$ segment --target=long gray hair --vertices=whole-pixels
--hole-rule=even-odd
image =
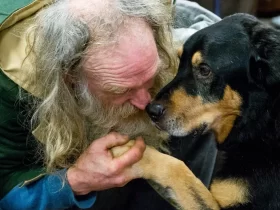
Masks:
[[[116,33],[129,18],[139,18],[145,20],[152,29],[154,34],[160,58],[163,63],[162,69],[157,78],[154,93],[170,79],[172,71],[175,71],[177,63],[176,54],[172,47],[171,38],[171,14],[172,7],[161,0],[106,0],[102,1],[96,0],[90,1],[84,0],[78,4],[89,3],[83,10],[89,10],[88,12],[76,10],[76,6],[73,0],[58,0],[38,13],[35,18],[35,24],[30,28],[28,38],[30,49],[30,54],[33,61],[36,73],[34,78],[36,82],[40,98],[33,98],[35,109],[32,119],[32,127],[39,131],[38,139],[42,143],[44,150],[43,155],[47,170],[51,171],[57,168],[69,167],[89,144],[93,136],[89,134],[88,117],[89,110],[95,109],[98,113],[98,105],[96,100],[88,92],[86,82],[81,70],[81,61],[87,53],[88,46],[97,49],[114,43]],[[161,140],[155,140],[146,142],[158,148],[161,144]],[[96,1],[99,3],[105,2],[102,8],[97,9],[93,12]],[[95,136],[104,135],[109,131],[104,131]],[[139,133],[143,133],[146,128],[145,125]],[[137,133],[134,127],[133,135]],[[148,123],[146,115],[144,121]]]

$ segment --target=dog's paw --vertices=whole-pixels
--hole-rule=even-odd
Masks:
[[[112,154],[114,158],[118,157],[122,155],[126,152],[134,145],[135,141],[136,140],[130,140],[129,142],[124,145],[120,146],[117,146],[110,149]]]

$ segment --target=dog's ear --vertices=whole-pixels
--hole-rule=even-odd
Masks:
[[[177,50],[177,54],[180,59],[183,53],[183,46],[179,47]]]
[[[268,61],[267,61],[254,53],[252,53],[251,57],[250,55],[248,74],[249,82],[251,82],[255,84],[259,87],[261,88],[265,88],[267,85],[267,78],[269,71],[269,66]]]
[[[273,28],[269,27],[261,22],[257,21],[250,24],[245,25],[250,41],[250,47],[249,45],[250,52],[250,56],[248,76],[250,81],[265,89],[270,92],[274,92],[279,91],[280,85],[280,41],[279,37],[280,35],[280,31]]]

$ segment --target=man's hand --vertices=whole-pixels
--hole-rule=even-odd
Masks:
[[[120,156],[114,158],[111,151],[112,147],[120,146],[126,144],[129,140],[128,136],[121,135],[117,133],[111,133],[101,138],[93,141],[93,142],[87,149],[78,159],[74,165],[68,169],[67,174],[67,178],[70,185],[72,189],[76,195],[83,195],[87,194],[92,191],[96,191],[103,190],[115,187],[121,187],[123,186],[133,179],[140,178],[132,171],[131,167],[134,163],[138,162],[142,157],[145,150],[145,144],[142,138],[137,138],[133,146],[126,152]]]

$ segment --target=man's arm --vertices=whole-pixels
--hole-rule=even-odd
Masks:
[[[66,178],[66,170],[62,170],[52,174],[41,177],[37,180],[33,180],[29,183],[24,184],[23,186],[20,184],[13,188],[0,202],[0,209],[4,210],[37,209],[35,210],[54,209],[64,209],[76,206],[83,209],[91,207],[94,203],[96,199],[95,193],[93,192],[83,196],[75,196]]]

